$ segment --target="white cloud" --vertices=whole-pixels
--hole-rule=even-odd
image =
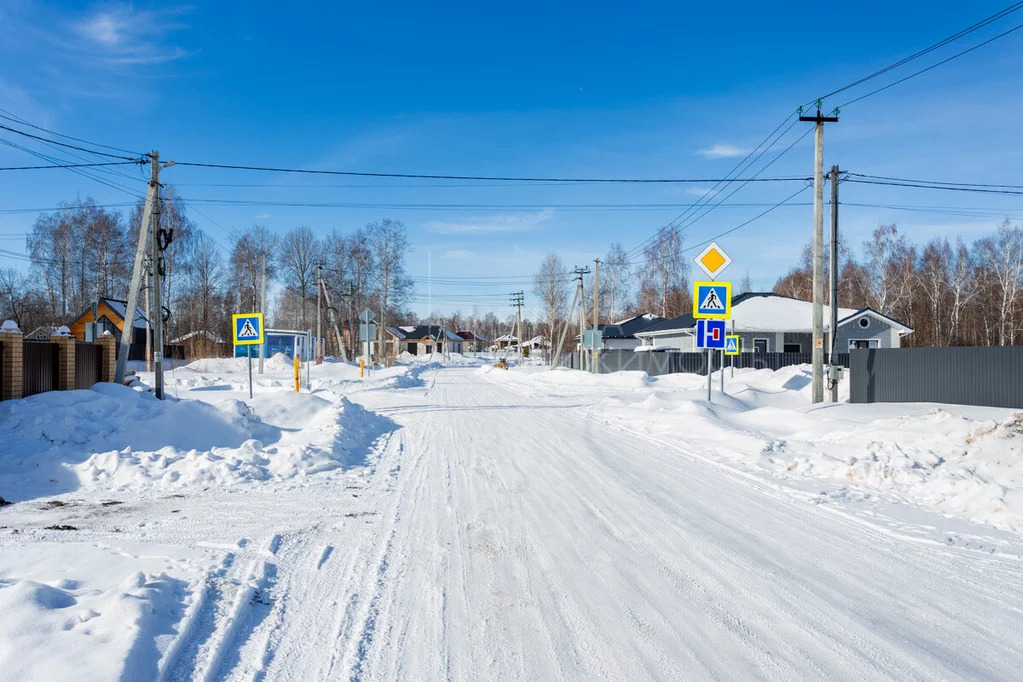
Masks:
[[[263,214],[255,215],[253,219],[262,220],[268,219],[272,217],[270,213],[261,213]]]
[[[691,195],[701,197],[705,196],[711,192],[711,189],[706,187],[690,187],[685,189],[685,193]]]
[[[80,40],[75,47],[111,64],[155,64],[173,60],[189,55],[187,51],[180,47],[165,44],[163,40],[167,34],[187,27],[174,19],[189,10],[184,7],[170,7],[155,11],[138,10],[130,4],[118,3],[96,5],[80,19],[71,23],[71,31]]]
[[[742,148],[731,144],[723,143],[718,143],[708,148],[699,150],[698,153],[708,159],[713,159],[734,158],[744,156],[748,154],[750,150],[746,148]]]
[[[441,257],[445,259],[461,260],[465,260],[473,257],[475,254],[471,251],[459,249],[446,251]]]
[[[533,230],[553,216],[555,210],[547,208],[537,213],[520,215],[500,215],[490,216],[466,222],[454,222],[432,221],[425,224],[425,229],[431,232],[443,234],[487,234],[517,232]]]

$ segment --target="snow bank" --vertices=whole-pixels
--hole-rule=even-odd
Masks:
[[[156,400],[151,394],[112,384],[97,384],[92,390],[45,393],[22,400],[0,402],[0,430],[9,437],[0,465],[0,489],[9,500],[66,492],[82,486],[126,487],[133,486],[181,487],[191,485],[222,485],[293,477],[362,464],[375,438],[394,429],[393,423],[342,397],[335,402],[316,395],[283,390],[259,395],[249,403],[227,398],[212,404],[193,400]]]
[[[83,680],[156,679],[158,658],[154,641],[160,637],[170,638],[183,612],[185,584],[162,573],[158,575],[135,572],[115,588],[102,591],[83,589],[76,581],[62,580],[53,585],[26,579],[0,580],[0,654],[0,677],[11,680],[32,679],[79,679]],[[44,656],[25,656],[26,652],[45,652]]]
[[[541,393],[611,394],[590,407],[590,415],[601,421],[677,445],[690,452],[791,481],[825,483],[829,495],[885,496],[1009,530],[1023,531],[1023,414],[1004,409],[906,404],[851,405],[847,403],[811,405],[811,369],[804,364],[775,371],[764,369],[725,370],[725,395],[719,393],[720,373],[712,376],[714,403],[706,402],[707,378],[692,374],[675,374],[652,378],[638,371],[599,375],[564,369],[540,372],[480,369],[493,379]],[[840,385],[840,399],[847,400],[848,381]]]

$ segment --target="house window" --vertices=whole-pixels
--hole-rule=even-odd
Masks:
[[[768,352],[768,339],[754,339],[753,346],[754,352],[764,353]]]
[[[870,323],[869,319],[866,317],[861,317],[858,321],[858,323],[860,327],[865,329],[865,328],[869,327]]]
[[[801,353],[801,344],[797,343],[785,343],[783,346],[783,352],[788,353]]]
[[[413,355],[417,355],[417,342],[409,342],[407,345],[407,351]]]
[[[861,349],[878,348],[878,339],[849,339],[849,349]]]

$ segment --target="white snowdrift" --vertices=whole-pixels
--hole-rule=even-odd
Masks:
[[[482,369],[490,378],[543,393],[612,394],[590,408],[590,415],[601,421],[675,444],[694,453],[794,481],[826,481],[829,495],[887,496],[1009,530],[1023,530],[1023,414],[1004,409],[906,404],[851,405],[847,403],[810,407],[811,376],[808,365],[778,370],[736,370],[734,380],[726,369],[726,396],[719,393],[720,374],[713,376],[714,403],[706,402],[706,377],[684,373],[652,378],[641,372],[620,372],[603,376],[568,370],[535,372]]]
[[[0,431],[8,436],[6,451],[0,459],[0,493],[10,500],[64,492],[83,486],[121,487],[139,485],[174,487],[194,485],[222,485],[293,477],[362,464],[373,441],[394,427],[391,422],[342,397],[335,403],[313,394],[281,390],[259,395],[248,404],[230,398],[213,404],[192,400],[157,400],[150,394],[111,384],[98,384],[92,390],[45,393],[24,400],[0,402]]]

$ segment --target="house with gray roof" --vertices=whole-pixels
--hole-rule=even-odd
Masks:
[[[418,325],[413,326],[387,327],[388,339],[388,353],[394,353],[398,355],[407,352],[413,356],[428,355],[435,352],[446,352],[463,353],[465,340],[453,331],[442,328],[438,325]]]
[[[734,296],[732,302],[732,317],[726,323],[727,333],[739,334],[741,352],[782,352],[805,353],[812,352],[812,302],[766,292],[750,292]],[[903,337],[912,333],[913,329],[898,321],[868,307],[856,309],[839,307],[835,352],[845,353],[854,348],[899,348]],[[660,321],[637,333],[644,349],[656,349],[694,351],[696,321],[690,313],[678,317]],[[830,347],[830,307],[824,306],[825,348]]]

